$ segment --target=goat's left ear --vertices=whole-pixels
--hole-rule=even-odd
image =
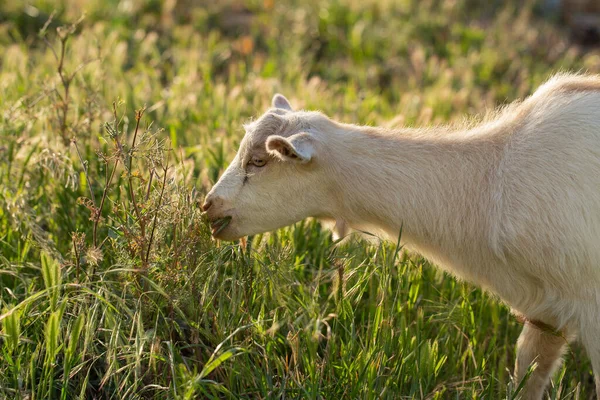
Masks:
[[[283,109],[285,110],[292,111],[292,107],[286,97],[281,94],[277,93],[278,94],[275,94],[272,100],[272,106],[275,108]]]
[[[307,133],[298,133],[287,138],[276,135],[269,136],[266,142],[266,150],[272,155],[284,161],[295,161],[305,163],[311,160],[314,153],[314,149],[312,137]]]

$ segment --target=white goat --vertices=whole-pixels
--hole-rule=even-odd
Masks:
[[[556,75],[524,101],[509,106],[488,121],[472,127],[391,130],[337,123],[319,112],[295,111],[281,94],[273,97],[273,108],[248,125],[237,156],[208,195],[203,206],[217,238],[229,240],[282,227],[311,216],[341,221],[352,228],[381,232],[395,239],[403,226],[402,238],[408,246],[459,278],[476,284],[504,300],[526,323],[518,342],[516,377],[520,380],[531,363],[538,363],[524,390],[524,398],[540,399],[552,373],[559,364],[567,342],[578,334],[591,357],[600,399],[600,76]]]

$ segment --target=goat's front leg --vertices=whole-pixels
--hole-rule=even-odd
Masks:
[[[600,317],[597,315],[599,307],[592,307],[592,315],[589,316],[581,328],[581,336],[583,343],[587,350],[592,363],[596,387],[596,399],[600,400],[600,340],[599,336],[600,328]]]
[[[517,358],[515,372],[517,383],[521,382],[531,364],[537,363],[537,367],[532,373],[520,394],[522,399],[527,400],[537,400],[542,399],[545,388],[552,374],[561,363],[561,358],[568,342],[565,337],[552,332],[548,332],[535,326],[529,322],[525,322],[525,325],[517,343]]]

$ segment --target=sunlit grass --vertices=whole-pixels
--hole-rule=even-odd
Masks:
[[[0,363],[0,399],[135,398],[513,398],[520,385],[510,379],[520,324],[493,298],[442,273],[416,255],[407,254],[394,243],[352,237],[340,245],[315,221],[304,221],[292,227],[234,244],[213,242],[197,205],[232,157],[243,134],[242,124],[266,109],[274,92],[283,92],[296,107],[318,109],[344,122],[389,125],[421,125],[454,122],[527,95],[551,74],[560,70],[600,71],[600,52],[575,47],[553,17],[543,17],[539,4],[509,1],[485,6],[471,0],[381,1],[373,0],[212,2],[40,0],[26,6],[14,1],[0,6]],[[549,391],[551,399],[585,398],[592,393],[591,368],[583,351],[575,344]],[[55,28],[75,23],[84,11],[87,16],[71,32]],[[58,10],[44,35],[39,35],[53,10]]]

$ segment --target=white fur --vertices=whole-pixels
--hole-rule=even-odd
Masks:
[[[495,294],[512,307],[516,314],[550,325],[568,337],[578,333],[591,358],[597,380],[600,375],[600,76],[559,75],[547,82],[525,101],[509,106],[487,121],[471,127],[391,130],[338,123],[317,112],[293,111],[285,98],[278,94],[274,99],[274,108],[249,125],[236,158],[209,194],[205,205],[209,219],[232,215],[231,223],[216,236],[226,239],[272,230],[310,216],[333,219],[352,228],[382,232],[395,239],[402,225],[404,243],[446,270]],[[517,375],[522,378],[526,366],[534,360],[542,360],[526,387],[526,397],[540,399],[549,376],[557,365],[565,342],[528,324],[519,339]],[[258,167],[248,163],[254,157],[267,158],[266,166]]]

